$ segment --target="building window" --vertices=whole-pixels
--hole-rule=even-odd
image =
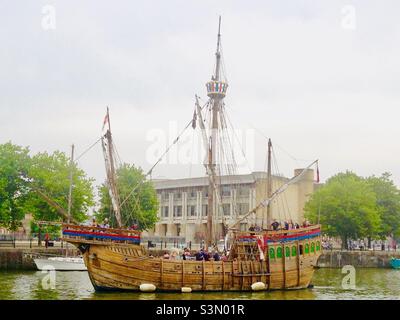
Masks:
[[[176,227],[177,231],[177,236],[180,236],[181,230],[181,226],[179,223]]]
[[[202,216],[207,216],[208,212],[208,205],[202,205]]]
[[[243,215],[249,212],[249,204],[247,203],[238,203],[237,206],[237,208],[239,215]]]
[[[174,200],[178,200],[182,199],[182,192],[175,192],[174,195]]]
[[[187,214],[189,217],[193,217],[197,215],[196,208],[196,206],[194,205],[188,205],[187,208]]]
[[[169,207],[167,206],[163,206],[161,210],[162,210],[161,215],[162,213],[162,217],[164,217],[164,218],[169,216]]]
[[[237,189],[237,196],[243,196],[248,197],[250,193],[250,188],[245,186],[242,186]]]
[[[297,252],[297,250],[296,246],[292,246],[292,257],[296,256]]]
[[[229,216],[230,214],[230,204],[222,204],[223,215],[225,216]]]
[[[162,199],[163,200],[169,200],[169,193],[167,192],[163,192],[161,193]]]
[[[221,188],[221,194],[223,197],[227,197],[231,196],[231,186],[227,185],[223,185]]]
[[[189,200],[190,199],[192,200],[197,198],[197,193],[195,189],[191,189],[187,192],[187,196]]]
[[[174,206],[174,217],[181,217],[182,215],[182,206]]]

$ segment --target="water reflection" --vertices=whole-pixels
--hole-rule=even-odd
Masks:
[[[231,299],[278,300],[348,299],[400,299],[400,271],[391,269],[356,269],[356,288],[347,290],[342,287],[342,279],[347,274],[342,274],[340,269],[316,269],[313,280],[314,288],[302,290],[276,291],[266,292],[238,292],[206,293],[202,292],[184,293],[151,293],[129,292],[95,292],[86,272],[56,272],[54,289],[46,289],[43,285],[43,279],[49,274],[40,272],[0,272],[0,299],[25,299],[44,300],[48,299],[55,300],[88,299],[111,300],[121,299],[126,300],[134,299],[139,300],[216,300]]]

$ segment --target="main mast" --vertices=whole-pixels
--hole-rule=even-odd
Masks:
[[[211,81],[206,84],[207,90],[207,94],[210,98],[211,112],[211,133],[209,138],[208,155],[208,165],[207,165],[209,181],[208,194],[207,230],[206,247],[210,247],[213,241],[215,242],[214,221],[215,216],[214,212],[215,204],[214,206],[216,166],[216,154],[217,134],[219,127],[218,121],[220,109],[223,102],[223,98],[225,97],[227,86],[226,82],[221,81],[221,61],[220,40],[221,36],[220,31],[221,21],[221,17],[219,17],[219,22],[216,55],[216,62],[214,74],[211,79]]]

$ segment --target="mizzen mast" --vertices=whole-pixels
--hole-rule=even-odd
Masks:
[[[267,198],[270,198],[272,194],[272,161],[271,157],[272,153],[272,143],[270,138],[268,141],[268,159],[267,178]],[[267,228],[271,225],[272,221],[271,208],[271,203],[267,203]]]

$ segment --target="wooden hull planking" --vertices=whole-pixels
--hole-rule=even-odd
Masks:
[[[320,249],[301,254],[292,255],[292,250],[288,257],[284,254],[280,257],[267,257],[265,261],[202,261],[180,260],[166,260],[161,258],[149,257],[143,247],[139,245],[118,245],[90,244],[84,254],[84,260],[87,267],[92,284],[96,290],[139,290],[139,285],[147,283],[155,284],[157,291],[181,291],[181,287],[189,287],[194,291],[250,291],[252,283],[259,282],[265,283],[268,290],[285,289],[296,289],[307,288],[311,281],[317,260],[320,255]],[[289,247],[291,251],[293,247],[305,246],[304,241],[294,243],[286,243],[284,247]],[[281,247],[281,244],[268,246],[268,249]],[[314,238],[314,242],[320,240]],[[286,248],[282,248],[284,253]]]

